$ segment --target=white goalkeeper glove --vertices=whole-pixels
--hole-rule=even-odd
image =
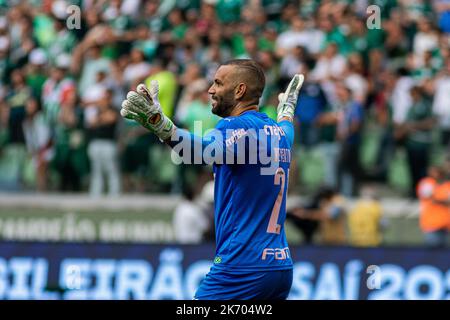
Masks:
[[[136,91],[129,91],[125,99],[122,103],[122,108],[120,112],[122,117],[136,121],[159,137],[163,141],[170,139],[176,128],[171,120],[166,116],[164,114],[161,108],[158,98],[159,86],[157,80],[152,80],[149,89],[143,84],[138,84]]]
[[[278,95],[279,103],[277,109],[277,122],[279,122],[285,118],[289,118],[289,122],[293,120],[295,109],[297,103],[299,92],[301,88],[304,81],[304,74],[296,74],[292,79],[289,84],[285,92]]]

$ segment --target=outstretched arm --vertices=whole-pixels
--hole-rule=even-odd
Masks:
[[[203,157],[204,151],[207,147],[214,150],[213,156],[218,155],[222,155],[224,150],[223,145],[218,138],[217,142],[212,134],[205,137],[197,136],[183,129],[176,127],[173,123],[163,112],[158,99],[159,86],[157,81],[153,80],[149,89],[143,84],[139,84],[136,90],[128,92],[127,97],[122,103],[121,115],[125,118],[136,121],[153,133],[163,142],[170,146],[182,158],[184,163],[189,163],[204,164],[205,162]]]

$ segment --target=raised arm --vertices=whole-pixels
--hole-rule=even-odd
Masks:
[[[292,146],[294,139],[294,131],[293,122],[295,110],[297,103],[299,92],[303,84],[304,80],[304,76],[301,74],[296,74],[292,79],[284,93],[280,93],[278,97],[279,103],[277,109],[277,121],[280,126],[283,130],[288,138],[291,146]]]

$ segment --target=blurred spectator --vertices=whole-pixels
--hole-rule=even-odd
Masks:
[[[275,45],[276,47],[276,53],[278,57],[285,57],[290,51],[296,47],[300,46],[306,48],[308,52],[315,52],[314,48],[311,51],[310,47],[318,43],[322,40],[320,38],[315,38],[313,33],[310,32],[307,28],[304,20],[298,15],[294,15],[290,21],[289,29],[281,33],[278,37]]]
[[[196,63],[200,60],[203,53],[204,49],[202,45],[200,36],[194,28],[189,28],[186,33],[181,43],[175,50],[175,55],[174,59],[179,67],[179,71],[182,72],[184,71],[184,66],[189,64]]]
[[[346,69],[344,72],[344,81],[346,86],[351,89],[353,98],[356,102],[360,103],[363,107],[366,103],[366,100],[369,93],[369,86],[368,82],[365,77],[365,73],[366,74],[364,65],[363,58],[360,54],[356,53],[351,53],[348,58]]]
[[[303,207],[298,207],[294,208],[288,212],[288,217],[302,233],[303,237],[303,241],[307,244],[313,244],[316,232],[319,231],[319,240],[321,244],[338,245],[345,244],[346,240],[345,221],[345,210],[343,198],[331,188],[325,187],[319,189],[319,190],[310,203]]]
[[[367,21],[363,18],[358,16],[351,16],[349,23],[349,33],[347,42],[348,50],[347,54],[356,54],[362,57],[363,60],[367,58],[369,47],[377,47],[377,41],[370,36],[372,35],[365,25]]]
[[[251,59],[256,60],[258,51],[258,42],[256,36],[252,34],[248,34],[244,36],[244,49],[242,54],[238,54],[236,58],[241,59]]]
[[[201,190],[200,195],[197,202],[200,207],[203,211],[203,215],[206,217],[207,223],[207,227],[203,234],[204,241],[211,242],[215,243],[215,223],[214,216],[215,218],[214,211],[214,182],[215,181],[211,180],[204,184]]]
[[[410,72],[405,66],[397,70],[397,80],[396,82],[390,98],[390,102],[392,106],[393,121],[396,125],[400,125],[404,123],[406,119],[407,115],[412,104],[412,100],[410,92],[411,89],[414,85],[414,79],[410,76]]]
[[[299,45],[289,50],[287,54],[282,58],[280,66],[280,79],[286,86],[295,74],[304,72],[304,63],[306,59],[305,48]]]
[[[309,71],[312,66],[312,61],[308,60],[303,67],[303,73],[305,76],[305,81],[302,87],[296,110],[296,117],[300,126],[300,133],[298,141],[301,144],[307,147],[313,146],[319,144],[321,125],[320,118],[325,112],[328,106],[328,102],[320,84],[320,83],[311,80]],[[332,178],[328,178],[328,172],[327,174],[326,185],[333,186]],[[335,157],[331,157],[331,161],[335,161]]]
[[[321,203],[321,209],[322,215],[320,227],[320,243],[327,245],[344,245],[348,243],[346,230],[347,222],[346,223],[347,215],[345,198],[337,192],[333,190],[328,199]]]
[[[350,244],[354,246],[369,247],[379,246],[382,242],[382,229],[386,226],[386,221],[383,217],[383,210],[376,194],[376,189],[371,186],[364,186],[361,191],[361,199],[357,201],[353,208],[348,212],[348,224]]]
[[[323,160],[324,168],[324,184],[329,187],[334,188],[338,188],[338,168],[339,144],[337,140],[337,134],[336,134],[338,119],[337,106],[328,102],[324,93],[322,98],[320,94],[317,101],[319,102],[326,103],[322,113],[320,113],[316,120],[316,124],[319,129],[319,145],[318,145],[321,156]],[[320,86],[318,84],[316,88],[322,91]]]
[[[175,99],[176,93],[178,88],[175,74],[171,71],[167,69],[169,61],[163,57],[162,59],[153,62],[153,66],[151,74],[145,81],[145,83],[149,88],[151,80],[157,80],[159,84],[159,93],[158,97],[163,111],[168,117],[172,117],[174,113],[175,105]]]
[[[143,51],[136,48],[133,48],[130,54],[130,63],[128,63],[123,73],[123,79],[127,87],[133,87],[142,82],[147,78],[151,71],[151,65],[145,61],[145,57]]]
[[[413,199],[416,195],[416,187],[420,180],[426,176],[426,170],[429,164],[430,151],[432,140],[432,130],[435,124],[435,119],[432,114],[431,103],[427,100],[421,87],[416,86],[411,89],[412,104],[406,116],[406,122],[397,128],[397,137],[405,139],[405,141],[412,184],[410,194]]]
[[[10,16],[12,24],[11,29],[10,35],[11,43],[10,41],[9,62],[15,68],[19,68],[23,67],[26,63],[28,59],[29,53],[33,50],[35,46],[35,42],[32,37],[33,25],[31,18],[29,14],[20,13],[17,17],[17,19],[12,18],[13,15]]]
[[[333,42],[328,45],[324,51],[318,59],[314,69],[312,70],[311,75],[312,79],[317,81],[324,82],[331,80],[338,79],[343,73],[345,69],[346,61],[345,57],[338,53],[338,48],[337,43]]]
[[[447,243],[447,235],[450,228],[450,181],[446,177],[445,167],[438,167],[434,166],[429,169],[428,176],[422,179],[419,183],[417,189],[417,194],[420,201],[420,227],[425,237],[425,242],[428,247],[444,247]]]
[[[120,174],[119,169],[118,149],[116,141],[116,129],[119,118],[117,111],[113,109],[111,105],[112,99],[112,92],[104,90],[99,92],[98,99],[96,105],[95,112],[90,119],[87,120],[87,126],[89,137],[88,153],[91,164],[91,173],[90,192],[91,196],[98,197],[104,192],[104,179],[108,180],[108,187],[107,191],[110,196],[116,196],[120,194],[121,190]]]
[[[246,2],[243,0],[220,0],[216,1],[216,10],[221,13],[218,17],[221,22],[225,24],[228,24],[234,22],[238,22],[240,18],[241,13],[241,9],[242,5]]]
[[[109,90],[112,94],[112,98],[111,105],[114,109],[119,110],[123,101],[123,97],[126,96],[126,90],[125,92],[124,87],[126,88],[121,81],[117,79],[113,76],[113,72],[109,74],[104,71],[99,71],[96,76],[96,82],[88,89],[83,97],[84,98],[89,95],[92,88],[100,87]]]
[[[278,66],[276,62],[274,54],[270,51],[265,50],[261,50],[257,53],[256,60],[264,70],[266,80],[265,84],[266,84],[262,95],[260,99],[260,105],[265,106],[268,102],[268,101],[273,94],[279,94],[278,85]]]
[[[185,186],[182,190],[183,199],[178,205],[175,210],[173,220],[175,239],[178,243],[185,244],[199,244],[203,240],[203,236],[208,227],[209,227],[207,218],[202,211],[202,209],[199,205],[195,203],[195,198],[194,191],[190,186]]]
[[[74,94],[65,101],[58,113],[56,126],[54,132],[53,139],[54,151],[55,153],[51,163],[54,170],[58,173],[59,179],[59,183],[58,190],[64,192],[80,192],[82,188],[83,177],[88,173],[89,166],[86,149],[87,139],[84,129],[84,116],[83,111],[79,103],[79,99]]]
[[[163,43],[181,40],[184,37],[188,27],[185,21],[185,17],[183,11],[177,8],[175,8],[169,12],[167,18],[167,23],[165,27],[164,25],[164,30],[161,34],[161,39]]]
[[[443,167],[445,171],[446,179],[449,180],[450,180],[450,149],[447,153],[444,163],[444,165]]]
[[[322,203],[330,198],[332,193],[331,189],[327,188],[320,188],[317,192],[312,198],[309,203],[303,206],[293,208],[287,212],[287,218],[294,223],[295,226],[299,229],[302,234],[303,238],[303,242],[306,244],[313,244],[315,237],[315,235],[319,228],[322,215],[320,211],[320,207]]]
[[[52,145],[51,133],[43,113],[40,109],[39,100],[32,96],[26,103],[26,117],[23,123],[23,130],[28,152],[31,156],[33,165],[36,173],[36,183],[38,191],[48,191],[48,165],[53,156],[54,152]]]
[[[206,36],[206,35],[210,29],[214,28],[214,26],[221,26],[217,22],[218,18],[217,17],[216,10],[214,5],[214,1],[201,1],[200,9],[200,13],[198,18],[195,24],[195,27],[201,36]]]
[[[340,143],[340,147],[338,165],[338,178],[341,193],[347,197],[356,196],[361,176],[360,159],[359,160],[361,141],[361,136],[363,121],[363,110],[361,104],[351,98],[352,91],[343,84],[338,83],[336,86],[336,94],[338,101],[338,106],[337,139]]]
[[[209,45],[206,47],[200,60],[201,64],[204,66],[205,74],[207,79],[212,82],[215,72],[222,62],[228,61],[231,57],[231,51],[229,47],[224,43],[223,36],[221,29],[217,27],[215,27],[208,31],[208,39]]]
[[[342,77],[345,70],[346,62],[346,58],[338,53],[338,47],[336,43],[332,41],[321,54],[318,59],[313,70],[311,71],[310,76],[313,81],[317,81],[321,84],[324,91],[330,103],[336,103],[337,97],[336,97],[334,81],[341,80]]]
[[[180,75],[179,79],[180,89],[180,96],[177,103],[177,108],[175,114],[175,120],[179,122],[183,120],[180,119],[184,119],[186,115],[188,105],[192,102],[193,98],[193,91],[198,90],[194,88],[199,85],[194,85],[197,83],[202,82],[201,66],[196,63],[189,63],[185,68],[184,72]]]
[[[450,150],[450,59],[448,58],[441,76],[436,80],[435,85],[435,94],[433,102],[433,112],[438,119],[441,130],[442,138],[442,144]]]
[[[66,18],[67,13],[64,7],[62,7],[62,14],[60,17],[56,17],[53,21],[54,21],[53,27],[55,35],[52,41],[47,49],[48,54],[51,59],[55,58],[62,54],[71,54],[76,44],[76,38],[73,32],[67,28],[66,23]]]
[[[343,19],[343,9],[345,9],[345,3],[339,3],[325,2],[320,5],[317,15],[317,22],[320,29],[324,34],[324,38],[322,42],[321,49],[323,52],[323,49],[329,47],[330,44],[334,43],[340,54],[346,54],[346,39],[345,35],[346,31],[343,27],[338,21]]]
[[[409,45],[407,37],[404,30],[401,25],[400,21],[391,20],[387,20],[383,25],[385,32],[385,42],[384,40],[385,48],[385,52],[389,69],[394,70],[404,67],[405,58],[409,50]]]
[[[418,83],[422,83],[427,80],[433,78],[439,70],[437,59],[434,59],[432,51],[426,51],[423,56],[423,63],[420,65],[415,64],[415,69],[413,73],[414,78]]]
[[[8,81],[7,78],[8,77],[12,67],[10,61],[8,51],[9,53],[9,40],[8,36],[3,33],[7,33],[5,29],[4,31],[0,29],[0,85],[2,86]]]
[[[42,100],[43,110],[49,125],[52,130],[54,130],[57,120],[59,112],[62,106],[73,101],[76,94],[76,84],[74,80],[69,77],[68,71],[70,64],[70,57],[66,55],[61,55],[57,57],[55,64],[51,69],[50,76],[43,85]]]
[[[282,20],[289,20],[294,14],[295,16],[296,8],[295,4],[286,0],[264,0],[260,2],[262,6],[267,13],[272,19],[276,19],[281,17]]]
[[[388,179],[388,174],[391,162],[394,155],[394,128],[392,106],[389,98],[392,94],[393,89],[396,81],[394,74],[390,72],[386,72],[380,75],[379,79],[376,80],[374,84],[376,92],[374,96],[374,110],[376,122],[380,129],[380,138],[377,145],[378,149],[375,158],[375,163],[370,173],[373,179],[386,183]]]
[[[21,69],[15,69],[11,74],[11,85],[6,89],[5,96],[1,105],[2,113],[3,125],[6,129],[6,134],[9,151],[14,154],[14,163],[10,173],[12,176],[14,188],[23,188],[23,170],[25,165],[26,157],[25,134],[24,136],[23,123],[26,118],[26,104],[32,98],[31,90],[26,84],[24,75]]]
[[[39,100],[41,99],[42,89],[44,84],[47,79],[48,73],[47,75],[46,69],[48,61],[47,56],[44,50],[40,48],[37,48],[32,51],[29,56],[29,62],[25,69],[25,73],[26,81],[27,85],[31,88],[33,95]]]
[[[419,66],[423,65],[425,61],[425,55],[427,51],[431,51],[438,47],[438,39],[439,41],[438,35],[430,20],[424,17],[419,19],[417,24],[418,32],[415,34],[413,42],[413,51],[416,59]]]
[[[79,86],[78,87],[80,95],[83,96],[92,85],[96,83],[96,77],[98,73],[103,71],[108,75],[111,71],[111,64],[109,59],[102,56],[101,51],[101,45],[97,41],[97,33],[95,38],[87,38],[75,48],[72,61],[72,73],[77,74],[80,72]],[[96,31],[99,29],[92,29],[91,31]]]
[[[121,156],[121,170],[123,181],[123,188],[124,192],[144,192],[148,190],[149,176],[149,171],[151,166],[149,154],[151,145],[157,143],[154,135],[144,128],[133,121],[125,120],[125,122],[121,132],[121,137],[119,141],[119,149]]]
[[[8,115],[8,120],[7,127],[8,129],[9,143],[23,145],[25,141],[23,131],[22,124],[26,116],[26,104],[31,98],[32,91],[26,84],[24,75],[21,69],[15,69],[11,75],[11,86],[7,92],[5,99],[5,109]]]

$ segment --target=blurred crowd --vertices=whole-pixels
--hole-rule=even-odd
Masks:
[[[112,196],[125,192],[181,192],[187,183],[195,183],[198,192],[211,177],[210,168],[195,166],[176,166],[172,163],[169,150],[146,130],[119,116],[120,105],[128,91],[136,88],[137,84],[158,80],[160,85],[160,100],[164,111],[179,126],[194,131],[194,121],[201,121],[201,134],[214,127],[219,119],[211,114],[207,91],[215,71],[221,63],[233,58],[253,58],[265,69],[267,84],[260,102],[261,111],[276,119],[277,96],[295,73],[303,73],[306,77],[296,114],[297,135],[294,162],[294,175],[298,177],[302,169],[297,155],[313,150],[320,154],[324,177],[321,183],[347,197],[359,196],[361,182],[376,181],[387,183],[390,167],[398,149],[404,152],[410,180],[409,196],[416,198],[418,185],[431,166],[441,164],[450,151],[450,1],[398,0],[373,1],[380,9],[380,29],[367,26],[369,1],[271,0],[80,0],[76,1],[54,0],[32,1],[2,0],[0,8],[0,188],[13,189],[35,188],[40,191],[89,191],[94,197],[106,193]],[[377,132],[376,153],[370,166],[362,165],[361,157],[367,136],[373,132]],[[294,176],[291,191],[301,184]]]
[[[379,189],[376,185],[366,184],[360,188],[360,197],[352,204],[335,189],[327,187],[321,188],[303,205],[295,206],[288,210],[288,218],[303,235],[302,239],[305,244],[346,245],[365,247],[381,246],[385,241],[385,234],[390,222],[381,203]],[[426,176],[419,181],[416,190],[416,194],[419,200],[419,227],[423,236],[424,244],[430,247],[445,247],[450,244],[448,236],[450,229],[450,156],[440,166],[431,166]]]

